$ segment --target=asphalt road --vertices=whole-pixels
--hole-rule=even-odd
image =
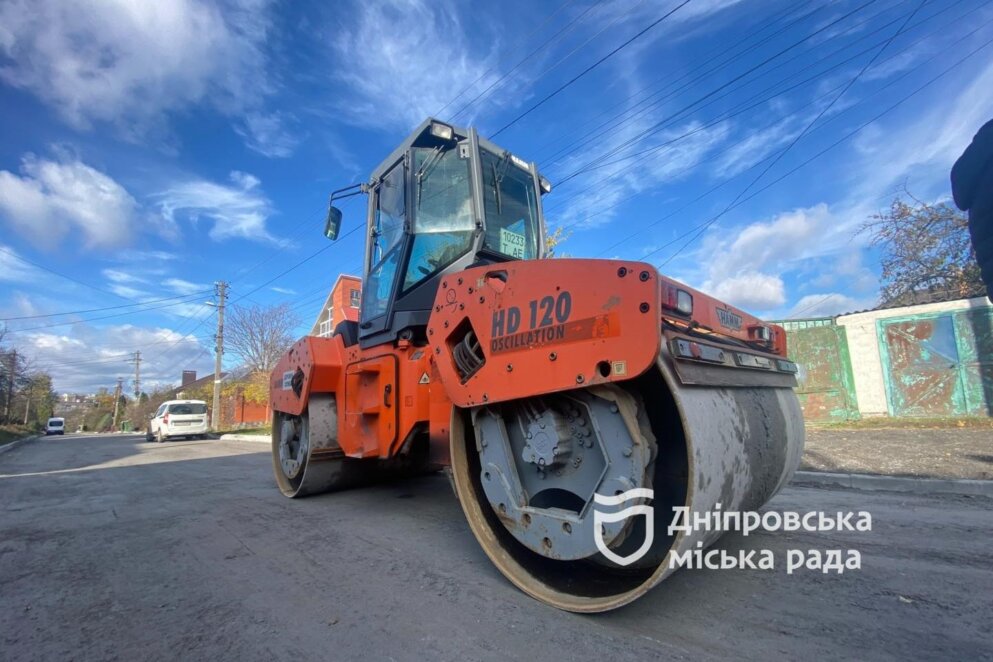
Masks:
[[[272,483],[268,446],[249,442],[200,441],[147,444],[137,437],[71,436],[39,439],[0,456],[0,659],[428,659],[643,660],[665,658],[716,659],[993,659],[993,502],[985,498],[941,497],[789,487],[769,505],[775,510],[870,510],[873,532],[727,534],[720,544],[729,550],[770,548],[777,558],[776,570],[681,571],[631,606],[604,615],[582,616],[556,611],[521,594],[493,568],[470,534],[447,480],[441,474],[389,485],[294,501],[282,497]],[[785,570],[786,549],[860,549],[863,569],[839,575]]]

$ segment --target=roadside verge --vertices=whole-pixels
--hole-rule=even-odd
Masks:
[[[26,443],[37,439],[44,435],[35,434],[30,436],[25,437],[12,441],[0,446],[0,454],[7,452],[25,443]]]
[[[863,474],[797,471],[790,484],[801,486],[837,486],[862,490],[894,491],[921,494],[951,494],[993,497],[993,480],[917,478]]]

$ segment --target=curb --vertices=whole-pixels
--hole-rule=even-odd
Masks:
[[[918,494],[952,494],[993,497],[993,480],[947,479],[915,478],[860,474],[796,471],[790,484],[805,486],[838,486],[861,490],[872,490],[906,492]]]
[[[227,434],[221,435],[219,439],[222,441],[244,441],[269,444],[271,443],[271,439],[270,435],[263,435],[241,434],[233,433],[235,434]]]
[[[2,446],[0,446],[0,454],[7,452],[29,441],[35,440],[41,437],[43,435],[33,435],[16,440]]]

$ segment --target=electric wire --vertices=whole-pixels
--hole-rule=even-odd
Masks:
[[[602,57],[565,83],[561,85],[496,131],[489,137],[494,138],[515,124],[551,99],[594,70],[622,50],[667,19],[692,0],[684,0],[681,3],[651,23],[646,27]]]

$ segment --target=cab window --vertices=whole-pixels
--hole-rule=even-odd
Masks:
[[[401,162],[385,176],[376,190],[376,203],[374,223],[371,233],[371,248],[370,263],[373,265],[368,276],[368,286],[364,287],[362,293],[361,316],[362,320],[370,320],[385,313],[391,292],[402,244],[406,211],[406,194],[404,180],[404,167]]]
[[[470,250],[476,225],[472,209],[469,160],[460,156],[458,146],[447,148],[418,148],[413,150],[414,185],[413,192],[413,226],[414,236],[410,255],[404,275],[403,292],[407,291],[447,266]]]
[[[485,220],[486,225],[484,247],[515,259],[534,259],[538,257],[539,220],[537,194],[531,172],[523,170],[512,161],[509,153],[499,156],[485,150],[481,150]]]

